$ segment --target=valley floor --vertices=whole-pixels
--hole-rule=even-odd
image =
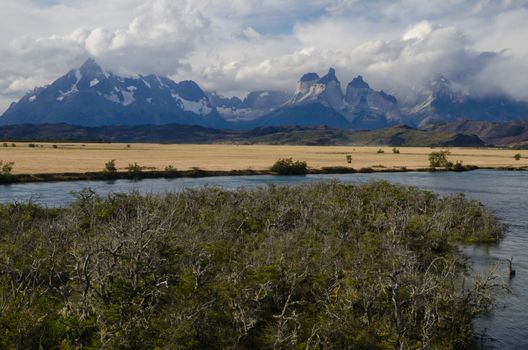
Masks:
[[[223,171],[251,169],[256,170],[268,170],[278,158],[292,158],[306,162],[310,168],[318,169],[324,167],[340,167],[349,166],[356,169],[369,168],[376,170],[385,170],[405,168],[409,170],[429,167],[428,154],[438,149],[423,147],[401,147],[398,154],[394,154],[392,147],[322,146],[279,146],[257,145],[205,145],[113,144],[82,144],[66,143],[60,144],[40,143],[36,144],[18,143],[14,146],[0,147],[0,161],[15,162],[12,174],[48,174],[98,172],[103,170],[106,162],[115,159],[118,170],[126,170],[129,164],[135,163],[148,169],[164,170],[168,165],[180,170],[188,170],[194,167],[214,171],[219,170]],[[448,148],[451,153],[448,159],[453,162],[462,161],[464,165],[472,165],[484,168],[519,167],[528,167],[528,152],[513,150],[490,148]],[[523,158],[517,161],[513,156],[520,152]],[[352,163],[347,164],[346,155],[352,155]],[[377,153],[380,148],[385,153]]]

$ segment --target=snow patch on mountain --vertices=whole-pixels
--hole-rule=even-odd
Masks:
[[[143,78],[141,79],[144,84],[150,89],[152,88],[151,84]]]
[[[122,102],[123,106],[127,106],[135,102],[134,93],[126,90],[122,90],[121,93],[123,97],[123,101]]]
[[[291,94],[284,91],[264,90],[250,92],[243,100],[237,97],[227,98],[214,92],[207,93],[208,98],[221,116],[228,121],[233,122],[249,122],[254,121],[259,118],[274,111],[282,106],[291,98]]]
[[[119,104],[121,103],[121,101],[118,95],[114,92],[113,93],[109,95],[105,94],[104,97],[107,100],[114,103]]]
[[[198,101],[190,101],[182,98],[176,93],[172,92],[171,94],[174,99],[179,103],[183,110],[187,111],[203,116],[210,114],[213,110],[209,104],[208,98],[204,98]]]

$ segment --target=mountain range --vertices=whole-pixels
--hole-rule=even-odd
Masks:
[[[442,76],[433,80],[418,92],[418,98],[412,103],[401,104],[396,97],[383,91],[374,90],[361,76],[357,76],[343,88],[334,69],[330,68],[327,74],[321,77],[316,73],[307,73],[300,78],[293,93],[280,91],[264,90],[250,92],[243,100],[237,97],[225,97],[216,92],[205,92],[193,81],[175,82],[169,78],[155,75],[128,77],[121,77],[103,69],[92,59],[88,59],[80,68],[74,69],[47,86],[34,89],[8,108],[0,118],[0,125],[65,123],[75,125],[92,127],[110,125],[159,125],[170,124],[193,125],[219,129],[250,129],[258,127],[297,125],[310,127],[322,125],[340,129],[377,129],[401,125],[432,129],[436,125],[462,120],[505,122],[528,119],[528,102],[518,101],[501,94],[482,97],[470,95],[454,89],[450,81]]]

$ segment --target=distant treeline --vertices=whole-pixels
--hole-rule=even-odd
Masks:
[[[101,199],[89,190],[79,193],[75,203],[65,209],[48,209],[29,204],[0,205],[0,349],[252,349],[461,349],[470,346],[473,335],[472,320],[491,307],[493,293],[492,280],[473,279],[471,284],[465,283],[466,263],[456,247],[456,242],[496,242],[503,235],[503,227],[492,214],[476,202],[459,195],[443,198],[431,193],[381,182],[358,186],[337,183],[227,191],[207,188],[162,196],[116,195]]]

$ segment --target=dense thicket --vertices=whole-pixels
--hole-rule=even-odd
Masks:
[[[465,348],[471,336],[471,319],[488,307],[491,300],[485,281],[463,286],[464,261],[457,251],[453,241],[495,241],[502,235],[502,228],[493,216],[481,206],[460,196],[441,198],[428,192],[381,183],[353,186],[334,183],[290,188],[272,187],[255,190],[224,191],[208,188],[163,196],[117,195],[102,200],[86,190],[74,204],[65,209],[45,209],[32,205],[0,205],[0,349],[156,349],[332,349]]]

